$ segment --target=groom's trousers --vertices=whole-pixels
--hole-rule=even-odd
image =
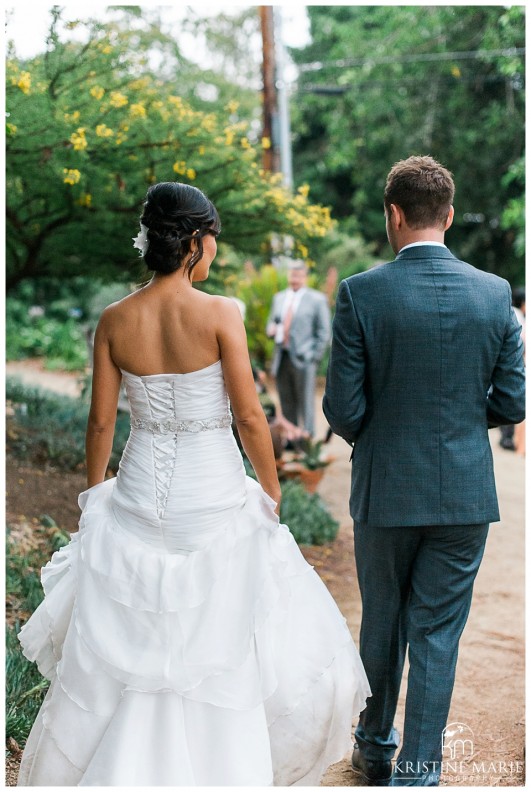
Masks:
[[[459,641],[469,613],[474,582],[483,554],[489,525],[377,528],[356,522],[354,532],[355,556],[363,609],[360,637],[360,651],[372,692],[356,730],[356,741],[364,758],[378,761],[392,759],[400,738],[393,724],[401,682],[406,651],[408,647],[409,670],[402,746],[393,771],[392,785],[438,785],[442,755],[442,732],[446,725],[454,683]]]

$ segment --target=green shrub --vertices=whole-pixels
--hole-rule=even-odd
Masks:
[[[20,618],[33,613],[43,599],[43,592],[40,580],[40,568],[48,561],[50,553],[44,548],[35,547],[28,551],[21,552],[11,538],[8,526],[6,548],[6,593],[12,616],[17,617],[15,624],[7,627],[6,638],[5,672],[6,676],[6,738],[12,737],[18,744],[24,744],[48,686],[48,681],[43,679],[35,665],[24,658],[20,645],[16,637],[21,628]]]
[[[246,307],[245,322],[250,356],[254,364],[264,371],[272,357],[274,348],[274,340],[266,335],[267,320],[274,294],[286,287],[287,280],[285,275],[280,275],[273,265],[265,265],[258,270],[248,267],[244,277],[240,276],[237,285],[236,296],[244,302]]]
[[[60,368],[66,370],[81,370],[87,365],[88,359],[87,347],[83,332],[77,321],[71,317],[58,318],[51,316],[29,316],[26,307],[18,301],[8,299],[6,305],[6,356],[8,360],[16,360],[32,357],[45,357],[47,368]]]
[[[5,664],[6,686],[6,738],[12,737],[20,745],[24,744],[41,705],[49,683],[40,674],[35,664],[28,661],[23,655],[17,637],[20,627],[18,623],[6,629],[6,649]]]
[[[68,397],[25,385],[15,378],[8,378],[6,384],[6,395],[15,412],[11,419],[13,431],[8,432],[8,448],[15,455],[38,463],[49,462],[60,469],[75,470],[83,466],[85,459],[85,437],[89,406],[84,400]],[[128,413],[118,412],[113,448],[109,464],[111,470],[116,471],[129,434],[130,422]]]
[[[321,545],[332,541],[336,538],[339,528],[339,523],[333,518],[326,505],[317,493],[308,493],[304,486],[293,480],[281,481],[281,488],[282,496],[280,512],[280,520],[287,525],[298,544]],[[248,475],[256,480],[256,475],[248,460],[244,455],[244,466]]]
[[[282,496],[280,511],[281,522],[286,523],[298,544],[322,545],[335,539],[340,525],[332,516],[318,494],[309,494],[302,485],[294,481],[288,481],[281,484]]]

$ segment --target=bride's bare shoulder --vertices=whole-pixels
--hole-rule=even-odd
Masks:
[[[236,321],[241,323],[243,314],[242,311],[245,305],[235,298],[215,295],[208,295],[212,301],[210,304],[217,317],[225,321],[233,322]]]
[[[115,315],[133,308],[133,304],[143,297],[143,292],[142,288],[138,288],[120,299],[108,305],[102,313],[102,315],[111,316]]]
[[[110,327],[117,321],[124,317],[124,313],[128,312],[136,298],[137,292],[132,292],[121,299],[114,302],[105,307],[100,316],[99,322],[98,324],[103,327]]]

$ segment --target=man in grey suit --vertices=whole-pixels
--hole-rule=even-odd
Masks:
[[[315,430],[314,406],[316,371],[330,338],[330,313],[325,295],[307,286],[307,267],[303,261],[293,261],[288,268],[288,289],[281,291],[274,296],[267,324],[266,334],[275,338],[275,351],[272,363],[271,372],[276,381],[282,413],[287,420],[296,425],[301,426],[312,436]]]
[[[520,327],[511,306],[510,284],[456,259],[444,244],[444,232],[452,225],[454,186],[451,174],[430,157],[411,157],[394,165],[387,179],[384,202],[388,239],[396,255],[395,260],[342,281],[338,293],[331,352],[323,409],[332,429],[353,446],[350,509],[354,522],[355,555],[363,609],[359,648],[373,693],[358,723],[352,765],[367,785],[437,785],[441,769],[442,739],[451,701],[460,637],[468,616],[474,580],[481,561],[490,521],[499,520],[488,427],[524,420],[524,373]],[[402,745],[393,771],[391,761],[400,740],[393,723],[407,646],[410,665]]]

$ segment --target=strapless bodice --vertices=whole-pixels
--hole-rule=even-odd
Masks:
[[[141,376],[122,370],[122,374],[127,397],[131,410],[132,425],[144,423],[146,428],[151,428],[157,422],[169,424],[171,432],[172,422],[180,423],[206,420],[229,415],[229,403],[222,374],[221,360],[207,367],[183,374],[172,373]]]
[[[123,379],[131,410],[131,432],[122,457],[112,498],[116,522],[123,530],[162,552],[188,553],[210,541],[213,535],[226,529],[233,518],[234,509],[240,509],[245,501],[245,472],[241,455],[232,432],[230,406],[224,382],[221,360],[207,367],[184,374],[161,374],[141,376],[123,371]]]

